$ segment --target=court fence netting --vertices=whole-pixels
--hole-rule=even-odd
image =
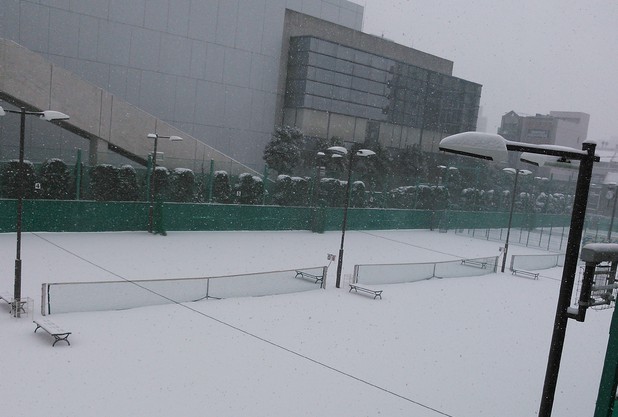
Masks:
[[[379,284],[389,284],[413,282],[436,278],[470,277],[496,273],[498,261],[498,256],[467,259],[462,259],[450,261],[423,263],[379,264],[373,264],[355,265],[351,283],[356,283],[372,285]]]
[[[355,265],[353,274],[350,278],[350,282],[370,285],[404,283],[420,281],[435,278],[447,278],[481,276],[497,272],[501,256],[494,256],[451,261],[420,263],[381,264],[363,264]],[[533,271],[541,270],[564,266],[565,254],[536,254],[534,255],[512,255],[509,268],[510,271],[518,270]]]
[[[511,257],[510,268],[511,271],[516,270],[541,270],[564,266],[565,254],[549,254],[527,255],[514,255]]]
[[[285,294],[325,288],[328,266],[288,270],[224,276],[165,279],[129,280],[89,282],[46,283],[42,284],[41,304],[41,315],[61,313],[118,310],[156,305],[191,302],[209,299],[217,299]]]

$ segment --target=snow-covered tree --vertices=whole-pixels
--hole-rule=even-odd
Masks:
[[[219,203],[228,203],[230,199],[231,189],[228,172],[224,171],[217,171],[214,173],[213,188],[212,194],[214,202]]]
[[[118,169],[111,165],[107,164],[100,164],[90,168],[90,191],[92,199],[102,201],[111,201],[116,200],[118,189]]]
[[[2,187],[2,195],[6,198],[17,198],[20,190],[20,164],[18,160],[12,160],[5,164],[0,176],[0,183]],[[22,177],[23,183],[22,189],[24,198],[33,198],[35,189],[34,185],[36,176],[34,166],[30,161],[24,161],[22,168],[24,176]]]
[[[236,202],[240,204],[261,204],[263,197],[264,187],[262,178],[248,173],[239,174],[238,181],[234,187],[234,191],[236,195]]]
[[[298,129],[293,127],[285,126],[283,127],[277,127],[270,141],[266,146],[263,158],[270,168],[275,170],[280,174],[292,174],[295,167],[299,165],[301,161],[301,151],[303,144],[303,133]]]
[[[170,196],[173,202],[193,202],[195,198],[195,176],[192,170],[184,168],[176,168],[172,173],[171,179]]]
[[[137,201],[139,197],[139,191],[136,171],[134,167],[130,165],[123,165],[118,171],[118,200],[123,201]]]
[[[62,160],[56,158],[52,158],[45,161],[41,166],[39,171],[40,183],[41,183],[40,198],[47,199],[58,199],[63,200],[68,199],[70,178],[70,172],[67,166]]]

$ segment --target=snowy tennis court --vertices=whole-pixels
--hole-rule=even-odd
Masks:
[[[336,263],[329,270],[326,289],[293,294],[245,298],[234,298],[102,312],[54,314],[50,317],[72,332],[70,347],[59,343],[52,349],[49,336],[34,332],[31,318],[11,319],[6,306],[1,306],[0,368],[4,376],[0,381],[3,414],[17,416],[47,415],[54,416],[378,416],[449,416],[458,417],[535,415],[538,410],[559,286],[560,269],[543,270],[539,281],[498,273],[476,277],[433,279],[411,283],[384,285],[382,301],[334,287]],[[23,295],[34,299],[34,318],[39,316],[41,284],[47,282],[107,281],[228,275],[328,265],[327,253],[338,253],[340,233],[313,234],[308,232],[217,232],[171,233],[166,237],[136,233],[23,234]],[[352,274],[354,264],[432,262],[499,255],[498,243],[445,233],[422,231],[347,232],[343,274]],[[584,324],[570,321],[554,410],[555,415],[591,415],[594,409],[612,310],[590,311]],[[0,291],[12,291],[15,234],[1,234]],[[538,254],[544,252],[511,245],[509,254]]]

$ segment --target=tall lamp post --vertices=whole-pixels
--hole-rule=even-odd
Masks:
[[[349,206],[352,173],[355,157],[366,157],[375,155],[374,151],[366,149],[361,149],[353,153],[349,153],[348,166],[347,179],[342,227],[342,232],[341,241],[338,260],[336,280],[336,288],[340,288],[342,267],[343,262],[345,234],[347,225],[347,217]],[[326,149],[331,153],[342,156],[348,155],[346,147],[336,146]]]
[[[594,162],[599,162],[599,157],[595,156],[596,143],[583,142],[581,151],[571,148],[553,145],[537,145],[508,141],[499,135],[477,132],[465,132],[443,138],[438,148],[443,151],[495,161],[506,161],[509,151],[523,152],[520,160],[540,166],[552,166],[571,165],[570,161],[579,161],[578,175],[562,276],[544,384],[538,417],[551,417],[568,320],[572,315],[568,312],[574,284],[588,196]]]
[[[34,111],[27,111],[23,106],[19,111],[0,108],[0,116],[4,116],[8,113],[19,114],[20,118],[19,155],[17,208],[16,223],[16,235],[17,233],[15,268],[14,291],[12,309],[15,317],[20,317],[21,309],[21,291],[22,271],[21,248],[22,220],[23,213],[24,183],[24,168],[23,170],[25,147],[25,128],[26,116],[30,115],[39,117],[47,121],[69,120],[69,116],[58,111],[48,110],[40,112]]]
[[[151,171],[149,189],[150,187],[149,198],[149,215],[148,232],[153,234],[154,212],[154,204],[155,182],[155,174],[157,158],[157,153],[158,139],[168,139],[172,142],[176,142],[184,140],[178,136],[166,136],[160,135],[156,133],[152,133],[147,135],[148,139],[154,139],[154,148],[152,158],[152,166]]]
[[[459,171],[458,167],[450,166],[448,167],[444,165],[439,165],[435,167],[439,170],[439,174],[438,185],[443,185],[443,181],[448,181],[448,178],[455,174],[455,173]]]
[[[503,171],[513,174],[515,174],[511,204],[508,223],[506,239],[504,247],[503,258],[501,268],[501,272],[505,272],[505,268],[507,257],[510,234],[511,228],[516,196],[518,179],[519,175],[528,175],[532,173],[531,171],[527,170],[522,170],[511,168],[504,168]]]

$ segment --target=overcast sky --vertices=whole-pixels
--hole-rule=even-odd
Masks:
[[[453,75],[483,85],[481,98],[482,114],[488,118],[487,131],[496,133],[502,114],[512,110],[522,114],[547,114],[551,111],[581,111],[591,115],[588,138],[599,142],[609,140],[618,144],[618,0],[356,0],[352,0],[365,7],[364,32],[380,35],[402,44],[454,61]]]

